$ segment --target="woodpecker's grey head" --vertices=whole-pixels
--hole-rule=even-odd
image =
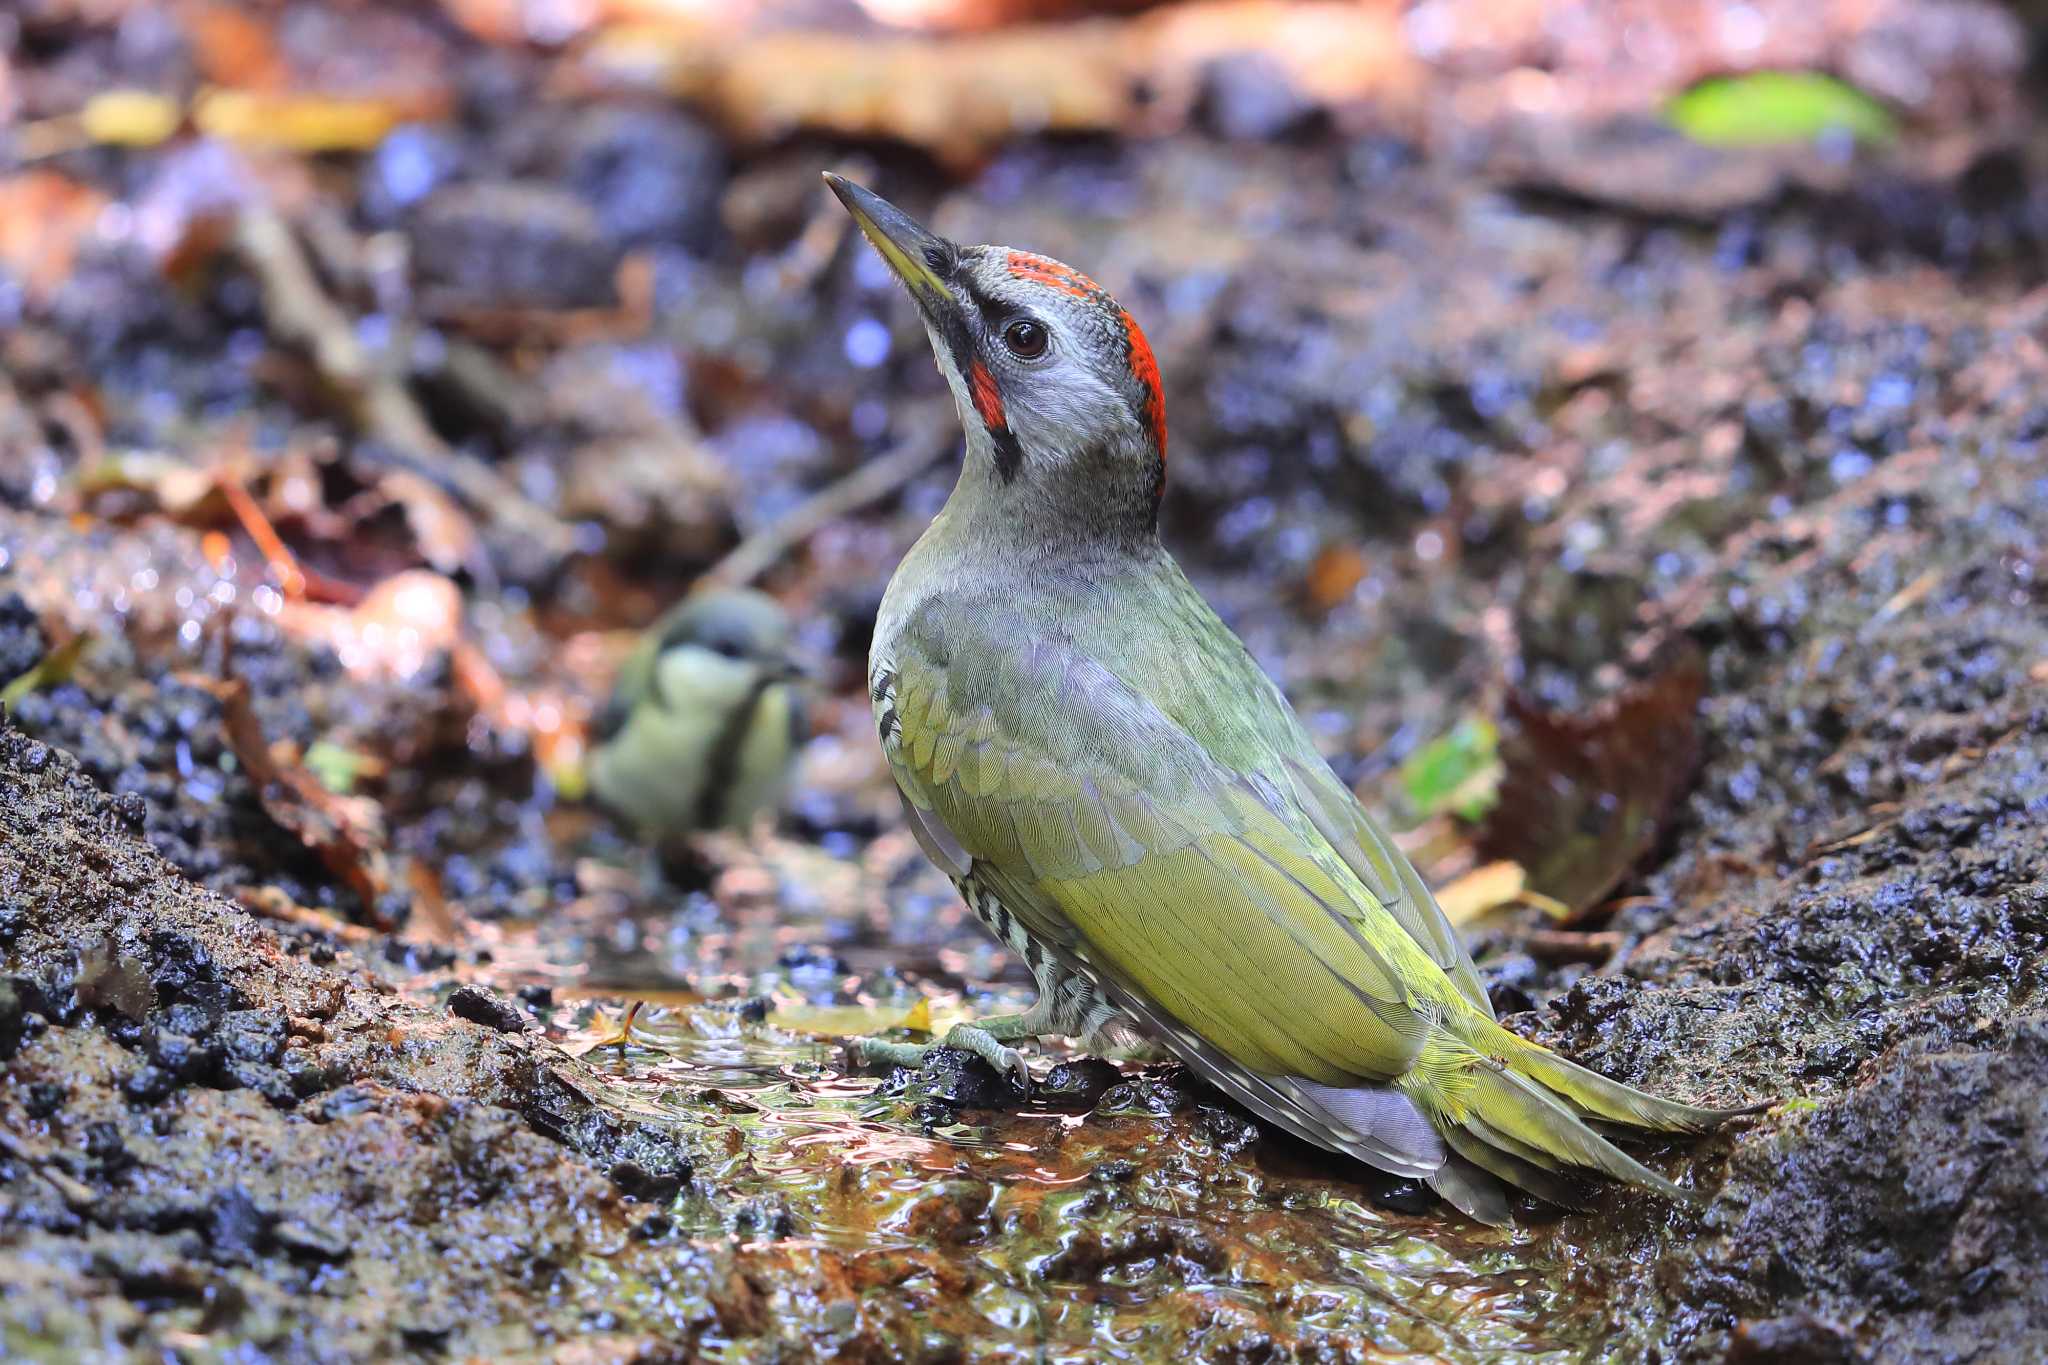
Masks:
[[[937,236],[872,192],[828,172],[825,178],[871,243],[910,291],[922,314],[941,373],[951,388],[969,437],[970,461],[986,460],[995,497],[1013,499],[1020,511],[1049,511],[1088,522],[1129,520],[1153,528],[1165,477],[1166,421],[1158,366],[1138,323],[1100,286],[1077,270],[1049,258],[1001,246],[961,246]]]

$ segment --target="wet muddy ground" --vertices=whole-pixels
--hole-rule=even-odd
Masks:
[[[873,126],[818,92],[768,133],[683,75],[681,103],[649,94],[623,29],[541,44],[410,7],[281,5],[257,23],[54,4],[6,21],[8,145],[0,262],[0,684],[15,677],[0,743],[0,1322],[9,1358],[442,1357],[725,1360],[2040,1359],[2048,1344],[2048,401],[2047,197],[2017,28],[1993,9],[1873,7],[1786,58],[1858,74],[1904,112],[1890,148],[1703,149],[1629,107],[1581,58],[1473,38],[1458,6],[1423,6],[1463,41],[1359,109],[1284,50],[1216,60],[1141,15],[1156,101],[1125,137],[1090,128],[1060,81],[1078,47],[1008,52],[1076,132]],[[1618,1077],[1702,1103],[1777,1103],[1710,1140],[1648,1156],[1706,1199],[1678,1208],[1624,1190],[1496,1232],[1260,1128],[1177,1072],[1046,1055],[1029,1105],[954,1057],[917,1076],[851,1070],[845,1037],[1022,1003],[1029,976],[986,941],[898,824],[859,678],[880,588],[949,485],[952,421],[910,311],[817,185],[821,167],[853,172],[957,238],[1023,244],[1090,269],[1144,322],[1165,371],[1173,446],[1165,533],[1371,806],[1403,815],[1417,859],[1441,882],[1501,855],[1585,894],[1572,919],[1509,906],[1470,926],[1483,976],[1513,1025]],[[801,624],[820,697],[795,799],[774,829],[658,864],[577,793],[578,743],[624,640],[738,544]],[[60,123],[110,79],[151,91],[323,89],[396,121],[272,146],[192,111],[184,131],[65,144]],[[1505,725],[1499,806],[1480,823],[1413,809],[1410,760],[1476,718]],[[890,459],[907,473],[770,554],[759,537],[848,470]],[[627,1053],[593,1047],[629,990],[656,1001]],[[1551,73],[1539,119],[1516,63]]]

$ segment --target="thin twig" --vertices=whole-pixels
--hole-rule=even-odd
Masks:
[[[0,1154],[33,1170],[51,1184],[74,1213],[89,1214],[99,1203],[98,1197],[92,1189],[78,1181],[56,1166],[50,1158],[38,1156],[25,1143],[4,1130],[0,1130]]]
[[[1534,929],[1516,937],[1515,944],[1535,958],[1555,963],[1585,963],[1597,965],[1607,962],[1621,949],[1623,934],[1612,930],[1589,932],[1554,929]]]
[[[321,931],[353,947],[363,947],[379,937],[377,932],[364,926],[345,921],[327,911],[299,905],[274,886],[242,887],[236,894],[237,902],[257,917]]]
[[[279,338],[306,348],[320,376],[349,402],[356,425],[367,435],[430,466],[437,477],[460,496],[473,512],[542,547],[552,558],[565,558],[572,548],[572,531],[561,519],[528,498],[488,464],[448,446],[431,427],[407,388],[394,376],[372,362],[344,311],[325,294],[289,225],[273,210],[259,208],[246,211],[237,222],[236,249],[260,282],[269,323]]]
[[[230,474],[216,475],[215,485],[244,529],[264,556],[267,566],[276,577],[285,596],[296,599],[305,596],[306,579],[294,555],[237,476]]]
[[[915,423],[902,442],[890,452],[864,463],[816,492],[788,514],[750,534],[707,573],[706,580],[737,586],[751,584],[826,525],[901,489],[952,448],[954,430],[949,414],[934,411]]]

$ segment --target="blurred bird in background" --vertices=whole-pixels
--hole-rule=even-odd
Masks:
[[[593,794],[658,849],[670,847],[686,835],[724,829],[746,831],[757,815],[780,804],[801,742],[806,715],[800,670],[791,656],[792,626],[781,606],[762,592],[712,587],[687,597],[651,626],[622,669],[608,703],[596,721],[589,777]]]
[[[872,192],[828,174],[829,185],[914,298],[967,432],[965,464],[949,500],[894,575],[881,604],[870,656],[870,691],[880,738],[914,835],[985,925],[1034,971],[1040,999],[1029,1012],[956,1027],[945,1038],[1028,1085],[1029,1070],[1009,1041],[1062,1034],[1097,1049],[1131,1026],[1253,1112],[1304,1139],[1394,1173],[1420,1178],[1476,1220],[1506,1222],[1511,1186],[1568,1206],[1583,1202],[1576,1175],[1599,1174],[1674,1195],[1681,1191],[1608,1141],[1610,1132],[1707,1130],[1729,1114],[1658,1098],[1590,1071],[1499,1026],[1469,954],[1414,868],[1325,763],[1283,695],[1189,582],[1157,534],[1166,469],[1166,422],[1158,367],[1137,323],[1096,283],[1067,265],[1022,251],[942,240]],[[926,1048],[867,1042],[867,1059],[915,1064]]]
[[[688,836],[722,830],[747,832],[758,816],[777,807],[786,792],[806,722],[801,670],[791,655],[793,626],[780,605],[763,593],[747,589],[707,588],[688,596],[651,626],[628,658],[594,727],[595,745],[588,768],[591,791],[600,802],[631,824],[667,867],[681,866]],[[634,1000],[622,1018],[617,1033],[600,1045],[629,1043],[642,1002]]]

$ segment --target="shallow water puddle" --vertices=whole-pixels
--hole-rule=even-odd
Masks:
[[[696,1185],[672,1209],[680,1231],[697,1240],[736,1239],[759,1253],[775,1311],[844,1326],[863,1300],[907,1295],[932,1324],[933,1343],[971,1339],[982,1349],[1011,1346],[1033,1360],[1151,1360],[1193,1333],[1219,1350],[1265,1338],[1322,1346],[1335,1360],[1413,1354],[1456,1360],[1579,1359],[1605,1322],[1537,1231],[1484,1229],[1445,1217],[1401,1215],[1372,1205],[1362,1174],[1328,1170],[1319,1154],[1278,1139],[1250,1141],[1242,1119],[1205,1103],[1163,1116],[963,1111],[883,1092],[877,1078],[846,1074],[840,1040],[740,1021],[728,1010],[675,1009],[643,1023],[623,1065],[592,1054],[605,1079],[597,1098],[626,1114],[673,1124],[700,1155]]]

